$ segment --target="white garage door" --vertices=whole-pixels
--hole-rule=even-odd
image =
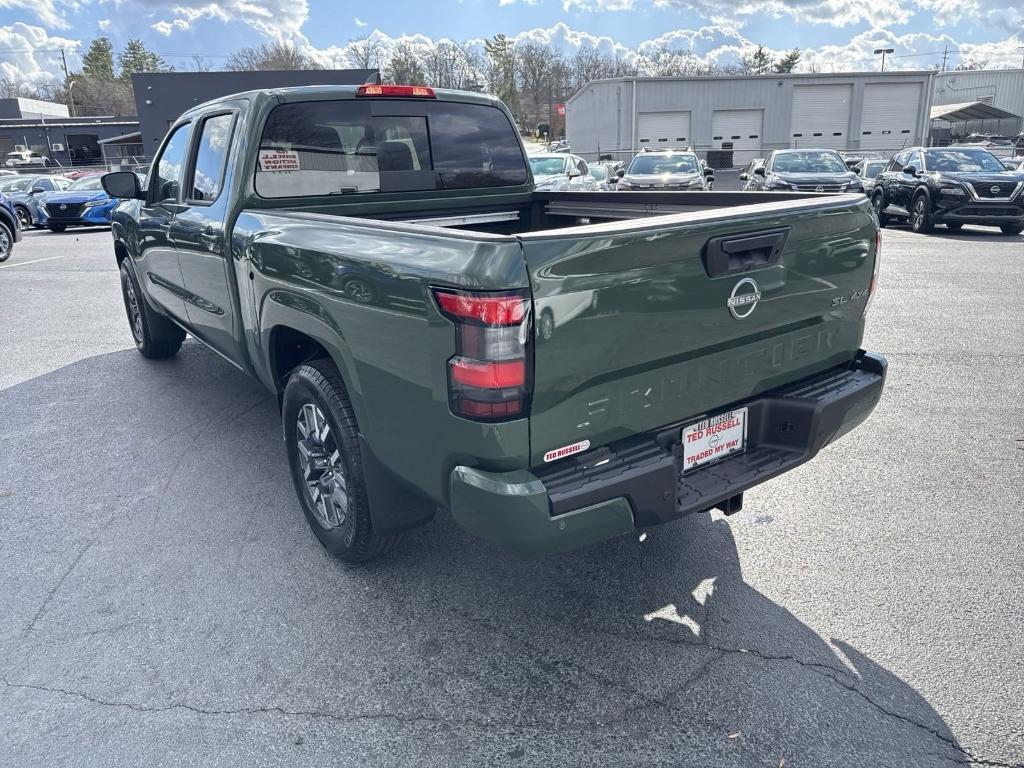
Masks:
[[[690,112],[640,112],[638,116],[638,131],[639,143],[638,148],[649,147],[655,148],[684,147],[690,144]]]
[[[914,144],[922,90],[919,84],[909,83],[891,83],[887,84],[869,84],[865,86],[861,128],[860,149],[897,151]]]
[[[848,133],[853,84],[837,85],[794,85],[791,125],[791,146],[798,148],[824,148],[845,149],[849,143]]]
[[[733,149],[733,166],[744,166],[757,157],[761,157],[763,114],[762,110],[749,109],[745,110],[715,110],[712,115],[712,149]]]

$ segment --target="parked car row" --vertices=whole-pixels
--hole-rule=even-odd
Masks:
[[[55,232],[62,232],[69,226],[101,226],[110,224],[112,211],[117,202],[103,191],[101,181],[102,175],[94,172],[86,174],[79,172],[74,180],[65,176],[49,175],[25,175],[7,176],[0,178],[0,193],[8,197],[20,229],[47,228]]]

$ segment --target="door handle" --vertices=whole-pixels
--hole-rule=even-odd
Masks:
[[[220,233],[216,231],[204,231],[200,233],[200,238],[205,244],[215,245],[220,242]]]
[[[773,230],[711,238],[704,246],[703,259],[707,274],[712,278],[730,274],[755,270],[774,265],[780,262],[790,229],[787,227]]]

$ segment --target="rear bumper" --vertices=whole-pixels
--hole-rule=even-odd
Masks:
[[[738,510],[742,492],[810,460],[823,448],[863,422],[880,400],[888,365],[883,357],[862,352],[851,366],[835,369],[743,402],[721,408],[747,406],[749,419],[747,451],[683,476],[680,439],[682,423],[530,471],[496,473],[460,466],[452,471],[450,504],[454,520],[468,531],[520,554],[539,555],[568,550],[719,506],[731,512]],[[685,422],[700,420],[700,413]]]

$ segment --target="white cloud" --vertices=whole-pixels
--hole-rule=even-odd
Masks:
[[[52,36],[43,28],[18,22],[8,26],[0,27],[0,49],[15,52],[6,54],[0,60],[0,79],[13,83],[37,86],[57,83],[62,77],[60,48],[64,48],[69,55],[73,55],[81,45],[80,41],[62,37]]]
[[[67,29],[69,25],[64,15],[64,9],[69,3],[53,0],[0,0],[0,9],[18,9],[33,12],[42,23],[51,28]]]
[[[97,22],[98,27],[102,31],[106,31],[111,23],[110,19],[102,19]]]
[[[364,21],[357,17],[354,17],[353,20],[357,27],[362,28],[367,26],[367,22]]]

